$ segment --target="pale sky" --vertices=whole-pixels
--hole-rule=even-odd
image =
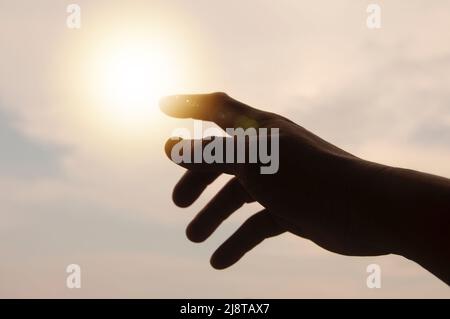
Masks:
[[[447,0],[371,1],[232,0],[120,1],[0,0],[0,297],[213,298],[260,298],[356,297],[360,298],[421,297],[450,298],[450,291],[446,285],[417,265],[399,256],[349,257],[333,254],[302,238],[286,235],[268,240],[244,257],[239,263],[224,271],[213,270],[209,264],[210,254],[259,206],[251,205],[236,213],[204,244],[193,244],[184,235],[185,226],[227,178],[214,185],[189,209],[179,209],[171,201],[172,188],[184,170],[167,161],[163,149],[164,142],[175,127],[192,128],[192,122],[170,119],[159,112],[154,102],[148,104],[149,112],[142,116],[144,128],[137,133],[130,122],[121,122],[123,113],[112,113],[109,98],[100,92],[104,84],[98,70],[120,47],[149,45],[163,52],[170,72],[156,75],[156,85],[168,80],[168,93],[224,91],[250,105],[284,115],[344,149],[366,159],[450,177],[450,41],[450,4]],[[79,264],[82,270],[82,288],[71,290],[66,287],[66,265]],[[382,29],[370,30],[366,25],[368,3],[381,4]],[[382,289],[368,289],[366,267],[372,263],[380,264],[382,271]],[[68,29],[66,6],[76,2],[81,8],[81,29]]]

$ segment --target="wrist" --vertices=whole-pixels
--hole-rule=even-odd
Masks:
[[[418,263],[449,284],[450,256],[450,183],[448,179],[407,169],[389,167],[384,170],[384,182],[388,205],[387,210],[390,215],[389,220],[397,231],[395,243],[393,247],[393,253],[401,255]]]

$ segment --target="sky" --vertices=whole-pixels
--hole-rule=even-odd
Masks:
[[[259,209],[257,204],[249,205],[233,215],[207,242],[200,244],[189,243],[184,234],[185,226],[194,215],[226,181],[226,176],[210,187],[192,207],[180,210],[171,201],[172,188],[184,170],[166,160],[163,144],[176,126],[192,128],[193,122],[171,119],[160,113],[152,101],[144,113],[128,114],[111,102],[103,89],[102,66],[112,59],[115,50],[148,43],[170,60],[154,63],[165,68],[153,73],[152,84],[156,87],[167,80],[171,83],[162,91],[169,93],[194,93],[222,91],[252,106],[284,115],[325,139],[356,155],[369,160],[450,177],[450,43],[446,32],[450,29],[450,4],[447,0],[333,1],[269,0],[227,1],[120,1],[0,0],[0,297],[71,298],[331,298],[450,297],[449,287],[414,263],[400,256],[350,257],[330,253],[304,239],[287,234],[265,241],[230,269],[219,271],[210,268],[209,258],[215,248],[249,216]],[[82,289],[66,288],[66,266],[73,263],[81,266]],[[382,289],[368,289],[366,267],[374,262],[382,268]],[[368,3],[381,5],[381,29],[369,29],[366,24]],[[81,9],[81,29],[71,29],[66,26],[67,5],[77,3]]]

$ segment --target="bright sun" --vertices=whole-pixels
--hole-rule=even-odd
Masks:
[[[89,82],[93,83],[93,93],[101,107],[102,117],[107,117],[118,125],[126,126],[130,129],[141,129],[147,125],[157,109],[158,100],[164,95],[173,94],[178,82],[176,63],[169,51],[159,44],[149,42],[127,41],[108,45],[97,53],[93,66],[94,70],[89,73],[93,75]]]

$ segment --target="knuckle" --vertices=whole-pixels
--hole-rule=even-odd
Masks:
[[[225,92],[215,92],[211,94],[212,99],[217,102],[221,102],[226,101],[230,98]]]

